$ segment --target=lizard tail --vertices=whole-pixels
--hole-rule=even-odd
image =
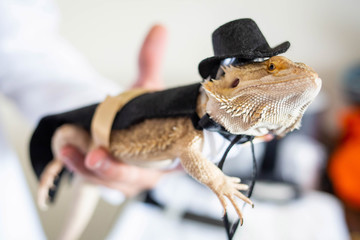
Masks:
[[[54,183],[55,181],[58,177],[64,166],[62,162],[62,161],[55,159],[49,163],[46,167],[41,177],[38,189],[37,199],[38,205],[41,210],[47,210],[48,208],[48,202],[50,198],[49,195],[49,191],[54,189],[55,187]]]

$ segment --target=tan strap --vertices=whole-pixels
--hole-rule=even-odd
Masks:
[[[95,146],[100,146],[108,149],[110,145],[110,137],[112,125],[117,112],[128,102],[132,99],[136,97],[150,91],[145,89],[132,89],[134,90],[127,91],[119,95],[114,97],[108,96],[103,102],[99,104],[95,111],[91,124],[91,133]]]

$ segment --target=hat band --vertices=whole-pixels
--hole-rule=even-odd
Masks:
[[[221,66],[230,66],[228,65],[239,66],[244,65],[249,63],[262,62],[268,59],[269,59],[269,57],[259,58],[257,58],[245,61],[240,61],[241,58],[231,57],[233,58],[227,58],[223,59],[220,63]],[[218,72],[217,70],[216,78],[214,79],[219,79],[223,74],[224,73],[223,69],[219,67]]]
[[[261,62],[265,61],[269,59],[269,57],[267,57],[257,58],[245,61],[240,61],[238,60],[242,58],[230,57],[232,58],[226,58],[221,61],[221,65],[223,66],[236,65],[240,65],[251,62]]]

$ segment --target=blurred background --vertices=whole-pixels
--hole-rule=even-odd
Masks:
[[[343,131],[339,124],[343,111],[351,106],[357,108],[359,102],[347,99],[347,90],[359,85],[360,78],[356,78],[351,84],[346,85],[347,74],[360,62],[360,17],[359,12],[360,2],[353,0],[314,1],[306,0],[289,2],[284,0],[262,1],[223,0],[175,1],[157,0],[153,1],[79,0],[56,0],[50,10],[59,13],[59,30],[61,35],[84,56],[99,74],[124,87],[130,86],[137,75],[137,58],[141,44],[151,25],[161,23],[169,30],[169,41],[162,75],[167,87],[182,85],[200,81],[197,66],[202,59],[212,56],[211,33],[219,26],[229,21],[240,18],[251,18],[255,20],[272,48],[284,41],[290,41],[292,47],[283,55],[296,62],[303,62],[315,69],[324,82],[322,92],[304,119],[302,130],[282,140],[278,152],[282,157],[277,164],[287,170],[273,169],[273,173],[293,183],[303,191],[316,193],[308,198],[304,197],[297,201],[295,206],[289,205],[257,204],[256,210],[246,210],[245,218],[249,222],[241,230],[242,237],[237,239],[262,239],[256,230],[266,233],[274,239],[348,239],[349,225],[355,240],[360,228],[359,211],[360,203],[352,198],[340,194],[341,202],[333,196],[334,190],[326,173],[328,162],[334,151],[341,146]],[[0,101],[0,121],[8,143],[7,148],[11,148],[15,151],[33,198],[36,191],[36,181],[30,165],[27,150],[28,141],[34,125],[24,119],[11,100],[1,94]],[[143,205],[137,206],[138,202],[132,202],[125,212],[121,208],[102,201],[82,239],[104,239],[115,223],[118,229],[124,228],[126,216],[129,220],[133,214],[140,214]],[[68,183],[63,185],[55,206],[46,213],[39,212],[42,227],[47,239],[56,239],[70,203],[68,199],[74,192]],[[319,214],[335,212],[323,218],[339,217],[335,221],[326,223],[312,211],[313,215],[296,213],[296,209],[318,209],[328,205]],[[303,226],[298,231],[309,231],[308,238],[296,238],[296,232],[290,233],[284,230],[284,224]],[[324,238],[321,232],[332,227],[336,230],[332,238]],[[145,231],[150,237],[126,238],[129,239],[161,239],[149,230]],[[20,4],[44,3],[48,1],[14,1]],[[302,225],[311,218],[317,220],[319,226],[308,224]],[[9,172],[0,176],[4,182],[11,181]],[[260,156],[265,154],[267,146],[258,146]],[[151,219],[139,221],[149,228]],[[360,195],[360,188],[349,190],[355,195]],[[360,176],[359,164],[355,165],[355,182],[357,172]],[[201,235],[189,235],[189,239],[201,239]],[[285,160],[301,164],[291,166]],[[169,239],[178,239],[171,235],[164,235]],[[251,165],[239,171],[251,170]],[[259,193],[258,198],[270,198]],[[197,231],[188,226],[186,231]],[[160,222],[157,227],[161,228],[165,223]],[[116,233],[112,230],[112,236],[115,240]],[[0,198],[6,198],[0,190]],[[223,233],[214,236],[226,237]],[[20,216],[14,216],[14,223]],[[275,226],[270,223],[279,220]],[[4,199],[0,204],[8,204]],[[7,5],[5,0],[0,7]],[[155,217],[160,212],[152,213]],[[215,218],[220,215],[216,211]],[[232,174],[239,175],[235,170]],[[138,219],[132,219],[135,224]]]

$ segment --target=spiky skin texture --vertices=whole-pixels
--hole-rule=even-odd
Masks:
[[[261,136],[270,133],[281,136],[283,136],[290,131],[300,127],[300,121],[306,109],[318,93],[321,87],[321,81],[316,73],[309,67],[301,63],[295,63],[284,57],[276,56],[264,62],[251,64],[239,67],[232,66],[223,68],[225,75],[219,80],[214,80],[208,79],[203,84],[209,99],[206,105],[206,111],[214,120],[222,125],[230,132],[236,134],[243,134],[257,136]]]
[[[207,113],[230,132],[234,134],[244,134],[258,136],[262,136],[268,133],[272,133],[283,136],[288,132],[300,126],[300,120],[305,110],[320,90],[321,82],[316,73],[304,64],[294,63],[283,57],[273,57],[266,61],[239,67],[224,67],[225,75],[218,80],[205,80],[199,94],[197,108],[197,112],[200,117]],[[109,150],[116,158],[129,164],[151,167],[180,158],[182,166],[191,176],[211,189],[218,197],[225,210],[226,206],[225,197],[229,199],[242,221],[242,215],[239,204],[235,201],[235,197],[239,198],[252,205],[251,200],[245,197],[239,190],[246,190],[247,186],[240,183],[240,179],[226,176],[211,162],[204,158],[201,152],[203,145],[203,133],[193,127],[190,118],[180,117],[179,118],[151,119],[142,122],[127,129],[112,131]],[[68,144],[67,139],[73,140],[75,135],[87,136],[86,142],[90,141],[90,136],[83,130],[75,126],[64,125],[58,129],[53,140],[53,150],[55,159],[50,165],[59,169],[59,149]],[[49,173],[45,170],[40,186],[39,204],[44,205],[46,199],[44,194],[48,189],[57,174],[53,171]],[[70,143],[77,146],[89,146],[93,144],[76,143]]]

